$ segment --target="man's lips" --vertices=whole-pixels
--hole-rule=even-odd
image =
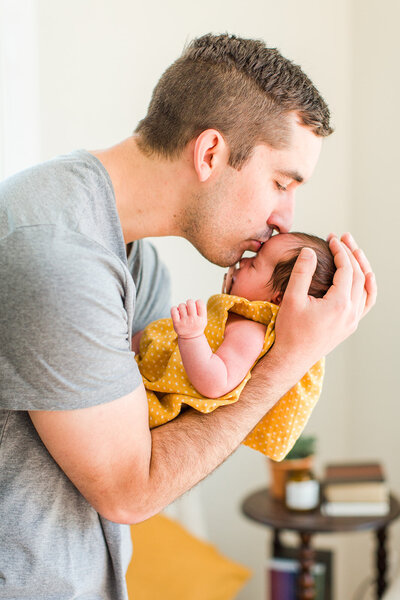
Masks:
[[[252,251],[258,252],[260,248],[261,248],[263,244],[261,241],[257,240],[251,240],[250,243],[250,248],[248,248]]]
[[[269,240],[272,235],[274,230],[269,228],[265,235],[261,236],[260,238],[252,239],[250,241],[251,250],[257,252],[265,242]]]

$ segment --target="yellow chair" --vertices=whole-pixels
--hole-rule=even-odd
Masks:
[[[251,570],[221,555],[215,547],[198,539],[190,534],[178,523],[161,514],[130,527],[133,545],[133,556],[126,575],[127,586],[130,600],[232,600],[251,575]]]

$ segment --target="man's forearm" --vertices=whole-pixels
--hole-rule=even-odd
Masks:
[[[253,375],[243,391],[237,403],[219,408],[212,413],[206,415],[190,409],[178,418],[152,431],[152,443],[150,469],[148,479],[142,491],[140,504],[135,516],[135,520],[143,520],[157,513],[204,478],[225,460],[238,446],[259,421],[274,405],[304,374],[297,368],[291,368],[276,355],[272,349],[253,371]]]
[[[198,482],[225,460],[237,447],[258,422],[291,387],[300,380],[308,369],[355,331],[361,317],[367,313],[376,301],[376,283],[368,261],[362,257],[353,241],[343,244],[333,236],[329,243],[337,269],[334,276],[334,284],[322,299],[314,299],[307,295],[316,266],[316,254],[308,248],[303,249],[296,261],[290,277],[275,325],[276,341],[273,347],[253,370],[251,378],[237,403],[220,408],[208,415],[189,413],[152,432],[149,467],[140,501],[138,515],[142,520],[157,512]]]

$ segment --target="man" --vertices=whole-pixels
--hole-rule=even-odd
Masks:
[[[150,518],[224,462],[267,411],[321,358],[352,333],[376,300],[376,284],[367,260],[348,233],[340,240],[332,234],[330,244],[337,268],[333,286],[322,300],[307,296],[316,258],[312,250],[303,250],[294,268],[276,323],[276,342],[266,357],[258,364],[238,403],[204,416],[188,409],[180,418],[149,432],[147,398],[130,348],[136,345],[139,330],[150,320],[166,315],[166,276],[151,246],[138,240],[149,236],[176,235],[187,238],[208,260],[225,267],[236,262],[246,250],[257,251],[273,232],[288,232],[293,221],[295,188],[310,178],[317,162],[323,137],[331,133],[328,107],[301,69],[261,42],[224,35],[207,35],[193,41],[178,60],[166,71],[154,91],[147,117],[140,122],[134,135],[109,149],[90,152],[82,150],[56,158],[8,179],[0,186],[1,234],[1,384],[0,440],[2,519],[0,561],[0,598],[126,598],[124,575],[130,556],[128,524]]]

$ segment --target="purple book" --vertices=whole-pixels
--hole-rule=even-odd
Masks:
[[[272,559],[269,563],[270,600],[296,600],[296,582],[298,574],[298,565],[296,561]]]

